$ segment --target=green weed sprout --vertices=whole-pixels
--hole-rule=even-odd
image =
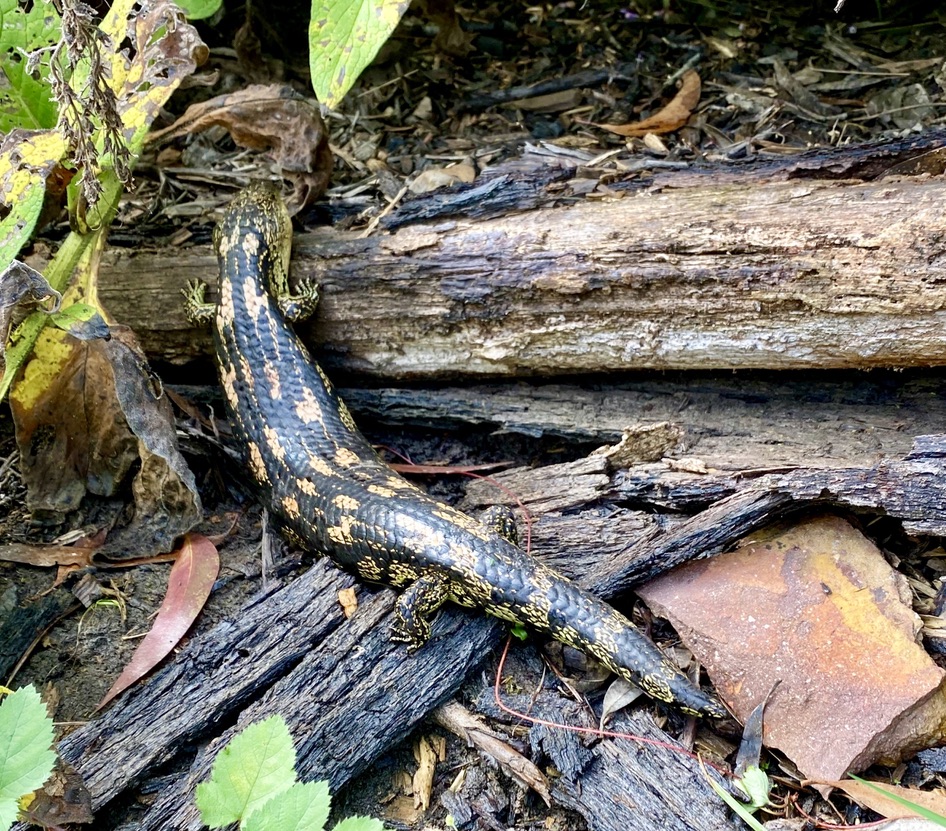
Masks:
[[[285,720],[281,716],[275,715],[251,725],[235,736],[219,754],[213,764],[210,780],[197,786],[196,801],[203,823],[211,828],[219,828],[238,822],[242,831],[323,831],[328,818],[331,800],[327,782],[298,782],[295,774],[296,754]],[[334,826],[334,831],[384,831],[382,823],[376,819],[365,817],[350,817]]]

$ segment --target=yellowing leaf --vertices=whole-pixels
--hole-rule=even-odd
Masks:
[[[136,14],[133,0],[116,0],[101,24],[117,51],[106,57],[110,65],[109,82],[115,92],[129,150],[133,156],[139,152],[145,135],[156,114],[177,86],[206,56],[207,50],[192,26],[186,22],[180,10],[170,0],[157,0]],[[55,133],[29,134],[5,155],[10,135],[0,149],[0,201],[7,200],[16,207],[0,224],[0,254],[14,248],[14,254],[30,234],[42,207],[42,185],[53,163],[61,157],[65,149],[64,139]],[[80,258],[97,238],[96,234],[72,232],[44,272],[52,288],[62,292]],[[107,228],[116,210],[122,187],[116,172],[105,164],[99,177],[103,190],[101,198],[83,221],[90,228]],[[26,358],[46,320],[34,314],[20,329],[20,341],[7,352],[7,370],[0,380],[0,400],[6,395],[18,368]],[[94,276],[89,283],[90,301],[94,304]]]
[[[110,85],[116,96],[130,150],[134,155],[139,152],[146,132],[163,105],[184,78],[206,59],[207,50],[193,26],[187,23],[182,12],[174,3],[160,0],[138,12],[134,12],[135,0],[116,0],[100,26],[116,46],[128,38],[135,47],[131,57],[123,50],[110,54],[111,66]]]
[[[61,330],[47,327],[40,334],[34,346],[32,356],[25,369],[22,377],[12,390],[10,396],[11,400],[25,410],[32,410],[41,396],[60,374],[73,355],[73,348],[66,340],[66,333]]]
[[[32,233],[43,206],[46,178],[65,153],[66,144],[62,136],[54,131],[37,131],[13,130],[0,145],[0,205],[6,205],[11,209],[0,223],[0,272],[4,269],[17,255]]]
[[[409,0],[312,0],[309,33],[310,69],[313,87],[320,101],[330,107],[336,107],[394,30],[409,5]]]

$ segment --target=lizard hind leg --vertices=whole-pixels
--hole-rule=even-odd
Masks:
[[[411,652],[424,644],[430,637],[431,626],[428,618],[432,615],[450,598],[450,582],[448,577],[438,573],[428,572],[423,574],[408,587],[399,597],[395,609],[395,618],[391,635],[391,640],[407,643]]]
[[[216,304],[205,302],[206,284],[197,280],[188,283],[187,287],[181,291],[184,298],[184,310],[187,320],[194,325],[204,325],[211,322],[216,312]]]

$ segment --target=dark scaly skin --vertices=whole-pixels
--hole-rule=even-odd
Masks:
[[[292,228],[282,199],[268,187],[254,186],[235,197],[214,236],[220,269],[218,304],[204,305],[202,284],[187,292],[189,316],[195,321],[212,319],[219,369],[230,419],[267,506],[282,520],[291,536],[310,550],[328,552],[335,561],[367,580],[407,588],[399,600],[393,638],[419,647],[429,636],[428,616],[449,600],[552,635],[555,639],[589,653],[618,675],[640,685],[653,698],[672,703],[687,712],[719,717],[726,713],[720,704],[689,682],[628,619],[562,575],[533,559],[493,530],[453,508],[432,499],[383,463],[357,428],[332,385],[285,321],[302,319],[314,311],[318,293],[307,283],[291,296],[286,279]]]

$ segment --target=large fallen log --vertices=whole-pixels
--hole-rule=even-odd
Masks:
[[[860,181],[804,180],[759,182],[757,176],[728,174],[724,177],[687,175],[679,187],[641,189],[610,200],[590,200],[482,220],[459,218],[413,225],[370,236],[321,228],[296,235],[293,275],[319,281],[324,298],[315,322],[304,330],[328,369],[394,379],[428,379],[463,376],[547,376],[648,368],[679,369],[928,366],[946,361],[946,289],[941,278],[946,234],[946,182],[941,178]],[[155,251],[114,249],[104,257],[101,296],[113,315],[134,328],[152,357],[183,363],[209,350],[209,335],[192,330],[183,319],[179,291],[192,278],[213,282],[217,266],[209,245]],[[825,163],[825,178],[835,170]]]

